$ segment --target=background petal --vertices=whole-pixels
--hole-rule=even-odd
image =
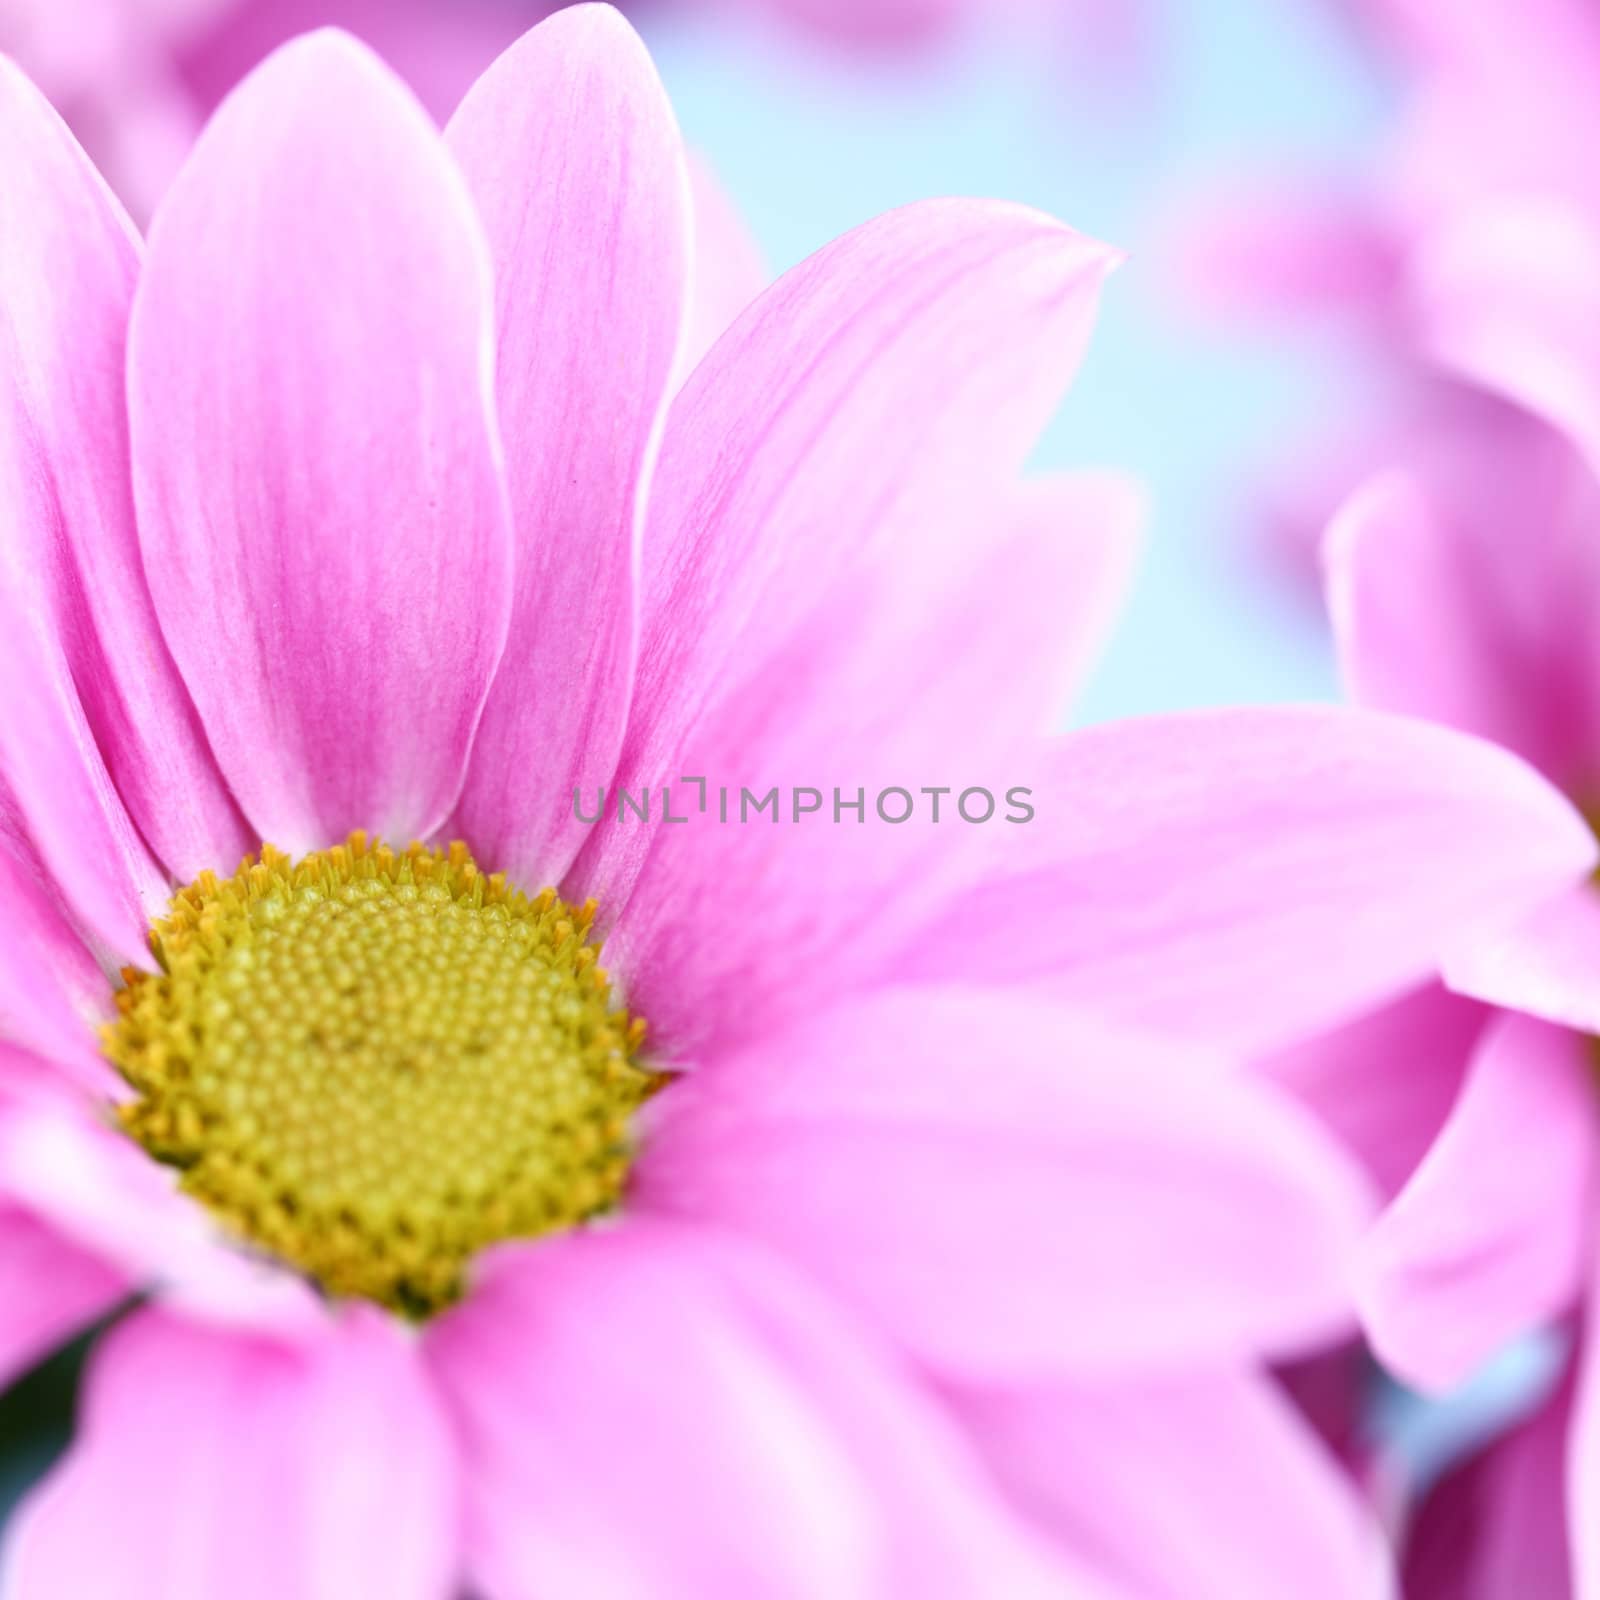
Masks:
[[[716,341],[771,282],[772,274],[760,245],[739,209],[704,156],[691,150],[688,165],[694,224],[694,243],[689,310],[678,367],[679,378],[686,380]]]
[[[1600,751],[1600,651],[1590,621],[1600,603],[1600,488],[1590,470],[1559,435],[1508,410],[1494,425],[1457,431],[1456,449],[1372,480],[1348,502],[1330,527],[1324,550],[1329,602],[1347,688],[1360,704],[1429,718],[1493,740],[1526,757],[1571,794],[1594,784]]]
[[[1457,1099],[1468,1063],[1491,1011],[1431,983],[1389,1005],[1273,1054],[1258,1066],[1309,1108],[1359,1157],[1386,1200],[1398,1193],[1433,1143]]]
[[[1425,344],[1436,361],[1484,386],[1519,402],[1567,433],[1600,466],[1600,229],[1574,205],[1547,195],[1505,198],[1467,214],[1430,238],[1415,267],[1414,297]]]
[[[1485,1033],[1454,1110],[1413,1177],[1377,1223],[1363,1252],[1363,1320],[1379,1356],[1404,1379],[1430,1389],[1452,1388],[1518,1335],[1554,1319],[1578,1296],[1591,1254],[1597,1123],[1591,1068],[1583,1040],[1545,1024],[1509,1014],[1496,1020]]]

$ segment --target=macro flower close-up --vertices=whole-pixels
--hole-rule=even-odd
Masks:
[[[1524,1335],[1554,1332],[1581,1352],[1592,1227],[1598,777],[1589,644],[1598,368],[1560,346],[1600,303],[1579,221],[1518,208],[1435,251],[1428,301],[1479,421],[1361,489],[1327,535],[1330,612],[1349,696],[1184,692],[1205,631],[1153,606],[1142,563],[1170,575],[1172,477],[1119,464],[1099,425],[1132,397],[1146,450],[1219,450],[1205,414],[1230,404],[1165,354],[1141,391],[1122,322],[1148,292],[1137,259],[1022,199],[884,197],[801,251],[784,244],[785,161],[757,163],[664,81],[740,47],[734,7],[612,6],[318,7],[171,6],[68,26],[40,11],[0,72],[0,678],[0,1596],[5,1600],[672,1600],[1036,1596],[1043,1600],[1597,1600],[1600,1554],[1581,1529],[1600,1454],[1582,1356],[1483,1440],[1430,1455],[1390,1415],[1401,1384],[1429,1419]],[[789,6],[827,44],[804,72],[907,75],[964,10]],[[1083,1],[1014,9],[1067,31],[1076,63],[1183,58],[1157,0],[1126,14]],[[180,58],[188,118],[135,178],[121,87]],[[1269,659],[1277,621],[1244,607],[1223,621]],[[1558,294],[1528,296],[1518,247],[1533,236]],[[1161,690],[1101,698],[1135,652]],[[1145,406],[1181,387],[1199,393],[1181,430]]]

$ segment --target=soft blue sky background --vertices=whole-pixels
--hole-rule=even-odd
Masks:
[[[1149,0],[1162,9],[1152,33],[1161,50],[1141,81],[1076,81],[1063,58],[994,25],[915,63],[860,62],[768,27],[645,17],[645,29],[690,140],[709,155],[778,269],[792,264],[839,232],[893,205],[936,194],[994,195],[1031,203],[1135,253],[1108,287],[1102,324],[1071,398],[1040,449],[1040,466],[1115,465],[1134,470],[1154,491],[1154,516],[1132,605],[1081,713],[1093,719],[1170,707],[1332,695],[1334,677],[1314,614],[1251,564],[1244,545],[1246,469],[1314,424],[1328,379],[1324,364],[1295,360],[1279,341],[1242,339],[1174,316],[1168,283],[1175,266],[1157,226],[1186,180],[1239,163],[1356,160],[1378,126],[1382,97],[1352,43],[1317,0]]]

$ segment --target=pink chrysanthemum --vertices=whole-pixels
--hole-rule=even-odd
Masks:
[[[3,481],[0,1008],[9,1031],[0,1133],[0,1371],[122,1307],[91,1359],[78,1438],[7,1536],[7,1599],[343,1596],[1108,1594],[1352,1595],[1380,1581],[1366,1523],[1256,1367],[1347,1329],[1346,1256],[1365,1218],[1365,1188],[1293,1102],[1205,1050],[1266,1051],[1421,979],[1465,921],[1508,917],[1589,871],[1594,845],[1568,804],[1514,757],[1424,723],[1328,709],[1202,714],[1040,742],[1116,588],[1134,503],[1112,479],[1015,481],[1079,354],[1110,253],[1018,206],[938,201],[878,218],[782,278],[676,386],[690,233],[681,147],[648,59],[613,11],[582,6],[527,35],[476,86],[441,138],[399,82],[349,39],[318,34],[282,50],[226,101],[140,244],[61,123],[14,68],[0,69],[0,471]],[[650,797],[653,819],[576,820],[595,790]],[[983,790],[1029,789],[1030,822],[981,821]],[[719,797],[778,789],[782,813],[723,823]]]
[[[1600,1422],[1594,1376],[1595,1164],[1600,1128],[1595,1097],[1600,898],[1587,881],[1492,935],[1464,940],[1443,967],[1452,991],[1429,989],[1289,1062],[1287,1078],[1340,1125],[1383,1177],[1392,1198],[1365,1248],[1360,1281],[1365,1321],[1380,1356],[1403,1377],[1430,1391],[1455,1386],[1514,1338],[1587,1307],[1572,1369],[1536,1417],[1451,1479],[1422,1511],[1413,1561],[1418,1596],[1600,1595],[1600,1554],[1586,1509],[1600,1489]],[[1423,716],[1493,739],[1538,767],[1593,819],[1600,791],[1600,482],[1595,473],[1600,365],[1585,334],[1600,316],[1600,246],[1570,226],[1542,240],[1541,275],[1522,286],[1481,255],[1473,310],[1462,304],[1457,337],[1479,355],[1481,376],[1571,422],[1571,439],[1507,403],[1495,445],[1432,456],[1366,485],[1332,526],[1327,551],[1331,606],[1351,693],[1367,705]]]

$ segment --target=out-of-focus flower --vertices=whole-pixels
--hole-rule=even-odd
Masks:
[[[1600,1144],[1593,1038],[1600,1029],[1600,896],[1588,882],[1486,940],[1470,940],[1444,964],[1454,995],[1424,994],[1364,1026],[1386,1050],[1335,1049],[1299,1085],[1359,1148],[1385,1155],[1394,1197],[1371,1238],[1362,1272],[1364,1317],[1379,1355],[1403,1378],[1430,1391],[1452,1387],[1514,1337],[1587,1306],[1574,1376],[1530,1423],[1449,1480],[1425,1506],[1417,1534],[1418,1594],[1565,1595],[1570,1557],[1573,1594],[1600,1594],[1600,1551],[1585,1515],[1566,1523],[1561,1506],[1587,1507],[1600,1492],[1600,1430],[1593,1348],[1596,1154]],[[1350,691],[1363,704],[1423,716],[1493,739],[1538,767],[1592,817],[1600,794],[1600,495],[1592,420],[1599,415],[1600,251],[1567,212],[1559,229],[1474,230],[1434,257],[1442,332],[1463,368],[1571,425],[1568,435],[1505,400],[1488,431],[1376,479],[1355,497],[1331,530],[1328,551],[1330,603]],[[1447,1587],[1439,1530],[1470,1501],[1484,1506],[1479,1533],[1458,1560],[1475,1575],[1467,1588]],[[1365,1100],[1373,1114],[1352,1120],[1349,1107]]]
[[[7,1597],[358,1594],[864,1594],[1367,1593],[1383,1585],[1368,1520],[1257,1368],[1346,1332],[1348,1255],[1366,1219],[1366,1186],[1291,1098],[1211,1057],[1281,1047],[1421,978],[1463,924],[1511,917],[1589,871],[1591,835],[1554,789],[1492,746],[1420,723],[1327,707],[1175,717],[1043,741],[1118,588],[1137,499],[1117,480],[1015,478],[1078,360],[1111,253],[1030,210],[972,201],[912,206],[846,235],[763,293],[676,388],[690,232],[683,151],[647,57],[614,11],[580,6],[533,31],[476,84],[441,138],[394,76],[348,38],[315,34],[272,56],[211,121],[141,244],[65,128],[15,69],[0,69],[3,555],[0,1008],[9,1029],[0,1135],[0,1363],[9,1372],[138,1293],[91,1359],[79,1436],[7,1537]],[[1033,820],[981,822],[986,779]],[[720,820],[721,792],[774,803],[772,817]]]
[[[148,4],[116,0],[6,0],[0,7],[0,49],[22,64],[71,123],[77,135],[136,214],[145,215],[183,158],[199,125],[200,115],[182,81],[176,57],[185,41],[204,30],[209,16],[225,10],[229,0],[148,0]]]
[[[94,0],[0,0],[0,50],[16,60],[45,91],[138,221],[147,219],[187,152],[205,117],[251,68],[284,41],[319,26],[339,26],[362,38],[399,73],[441,122],[452,112],[469,84],[521,31],[568,0]],[[1142,5],[1123,0],[979,0],[635,0],[623,9],[640,14],[763,14],[845,48],[895,54],[948,41],[1000,17],[1061,52],[1068,71],[1105,74],[1108,64],[1123,79],[1150,53],[1149,22]]]
[[[1268,468],[1258,501],[1269,553],[1308,586],[1315,578],[1317,545],[1329,518],[1359,482],[1419,454],[1460,449],[1449,440],[1462,431],[1479,444],[1502,409],[1486,403],[1471,362],[1459,360],[1449,319],[1454,262],[1494,239],[1519,240],[1523,265],[1536,260],[1551,216],[1600,217],[1600,169],[1587,155],[1600,138],[1600,11],[1585,0],[1366,0],[1355,9],[1374,48],[1399,76],[1399,104],[1389,136],[1356,180],[1299,172],[1251,178],[1237,174],[1186,201],[1175,231],[1183,297],[1204,316],[1272,327],[1330,325],[1339,333],[1355,419],[1341,428],[1324,420],[1290,459]],[[1523,278],[1531,304],[1544,292],[1536,266]]]
[[[1573,1388],[1569,1377],[1530,1417],[1453,1467],[1427,1491],[1407,1533],[1403,1591],[1407,1600],[1571,1600],[1575,1592],[1568,1553],[1566,1459]]]
[[[732,14],[760,10],[845,47],[896,51],[933,45],[984,24],[1022,25],[1039,39],[1059,38],[1079,58],[1128,65],[1148,48],[1150,22],[1147,0],[660,0],[687,10],[695,8]]]
[[[1584,0],[1366,0],[1367,21],[1397,67],[1408,75],[1393,154],[1379,194],[1393,199],[1397,225],[1425,228],[1489,200],[1514,195],[1564,195],[1591,207],[1600,204],[1600,176],[1583,154],[1600,134],[1600,104],[1594,92],[1600,77],[1600,15]]]
[[[181,163],[205,117],[235,83],[267,53],[300,32],[322,25],[344,26],[367,40],[408,82],[437,118],[447,117],[478,73],[528,25],[554,8],[554,0],[261,0],[0,0],[0,49],[14,58],[46,92],[137,219],[147,218]]]

